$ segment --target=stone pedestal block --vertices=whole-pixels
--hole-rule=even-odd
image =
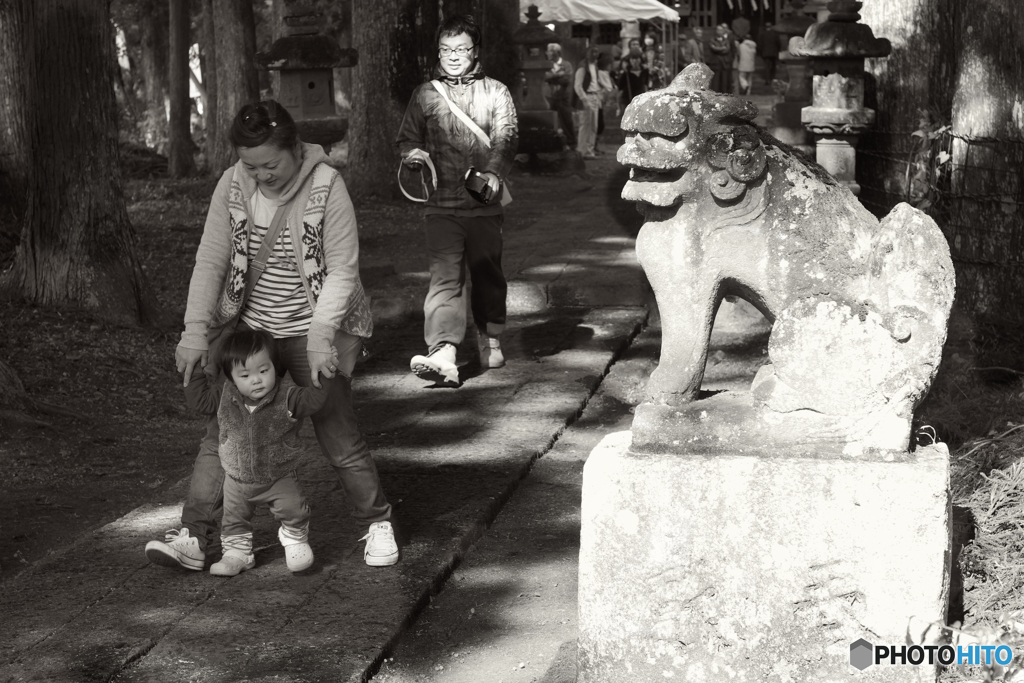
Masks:
[[[943,618],[948,577],[949,529],[948,452],[943,444],[921,448],[904,459],[850,458],[832,451],[818,455],[752,447],[715,455],[635,453],[629,431],[607,436],[589,457],[584,470],[579,588],[579,683],[666,681],[734,682],[935,681],[935,667],[874,665],[861,672],[850,665],[851,643],[862,638],[873,644],[905,645],[908,631]]]

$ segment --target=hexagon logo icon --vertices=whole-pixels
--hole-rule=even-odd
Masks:
[[[850,644],[850,665],[861,671],[865,670],[873,664],[873,654],[874,646],[869,642],[862,638]]]

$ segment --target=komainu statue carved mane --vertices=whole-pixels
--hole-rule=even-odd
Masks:
[[[706,90],[712,72],[704,64],[688,66],[668,88],[638,96],[626,110],[621,125],[627,137],[616,158],[632,170],[621,196],[637,202],[646,219],[637,239],[637,254],[657,297],[663,328],[661,360],[648,385],[648,402],[680,407],[697,398],[705,368],[711,327],[722,297],[733,293],[752,303],[773,323],[768,363],[760,369],[751,388],[751,408],[762,424],[787,424],[845,444],[848,453],[907,449],[912,412],[927,392],[938,368],[954,291],[954,274],[945,237],[928,215],[902,203],[880,222],[851,193],[823,170],[753,125],[757,109],[746,100]]]

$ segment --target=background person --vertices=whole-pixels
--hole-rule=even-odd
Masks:
[[[330,381],[325,407],[311,418],[320,448],[336,473],[353,508],[353,516],[369,524],[363,558],[371,567],[397,563],[399,555],[391,523],[391,507],[384,495],[373,459],[358,427],[352,403],[351,375],[364,339],[372,334],[372,315],[359,278],[357,225],[354,210],[344,183],[320,146],[300,142],[292,116],[277,102],[270,100],[244,106],[237,114],[228,135],[240,161],[224,172],[212,197],[189,288],[182,336],[174,355],[186,388],[197,366],[217,375],[218,351],[209,347],[219,329],[245,328],[266,330],[277,340],[282,366],[299,387],[321,386],[320,374]],[[146,555],[153,563],[201,571],[209,551],[220,545],[219,530],[222,515],[224,473],[218,454],[219,429],[216,418],[209,418],[191,476],[189,492],[182,510],[181,528],[168,531],[163,542],[153,540],[146,545]],[[244,291],[250,265],[279,209],[282,217],[280,233],[262,274],[247,298]]]
[[[777,61],[780,53],[779,35],[775,32],[771,23],[767,23],[762,30],[759,36],[758,45],[758,50],[763,60],[765,71],[765,83],[770,86],[775,77]]]
[[[431,278],[424,306],[424,335],[428,353],[412,357],[409,367],[419,376],[455,386],[459,386],[456,350],[466,335],[467,317],[464,296],[467,272],[471,283],[470,305],[477,332],[479,361],[482,368],[501,368],[505,363],[498,337],[505,328],[507,283],[501,265],[504,210],[501,201],[502,183],[511,169],[519,140],[515,107],[508,89],[499,81],[486,77],[479,62],[480,32],[472,17],[455,15],[442,22],[436,34],[440,60],[434,72],[434,80],[418,86],[409,103],[395,142],[404,164],[414,167],[419,163],[415,151],[428,152],[437,171],[437,189],[425,204],[426,222],[425,232]],[[483,175],[493,199],[483,204],[465,189],[466,172],[472,168]],[[486,143],[454,112],[453,105],[468,116],[486,139]]]
[[[684,35],[680,49],[680,71],[691,63],[705,63],[702,40],[703,34],[700,27],[694,27],[690,32]]]
[[[545,73],[545,81],[549,87],[549,105],[551,109],[557,112],[560,125],[568,148],[575,149],[577,142],[571,102],[573,89],[574,72],[572,63],[562,58],[561,47],[558,43],[550,43],[547,47],[546,56],[552,63],[552,68]]]
[[[638,95],[649,90],[649,74],[643,64],[643,57],[638,48],[629,55],[627,68],[620,76],[618,84],[621,105],[623,109]]]
[[[757,44],[753,39],[748,36],[738,44],[737,51],[739,78],[739,89],[741,94],[750,95],[752,90],[756,62]]]
[[[614,80],[610,72],[613,62],[613,58],[610,54],[602,52],[598,58],[597,64],[598,70],[599,92],[601,100],[601,105],[598,111],[598,123],[595,138],[594,154],[602,154],[599,145],[599,139],[605,129],[606,109],[610,104],[619,105],[616,97]]]
[[[601,106],[600,85],[597,66],[599,51],[595,45],[587,49],[586,61],[576,72],[574,82],[574,88],[580,111],[580,123],[577,150],[585,159],[596,159],[596,139],[598,123],[598,117]]]
[[[714,73],[710,86],[711,90],[721,93],[732,93],[732,73],[734,54],[734,47],[730,32],[725,23],[720,23],[715,30],[715,34],[709,45],[708,65]]]

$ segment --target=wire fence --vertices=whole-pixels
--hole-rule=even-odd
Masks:
[[[860,199],[865,206],[878,216],[884,216],[897,203],[906,202],[927,212],[947,236],[957,277],[958,300],[969,309],[983,315],[992,314],[1007,315],[1015,319],[1024,318],[1024,267],[1024,139],[1011,137],[972,136],[954,132],[949,125],[923,124],[920,130],[871,131],[858,147],[858,181],[861,187]]]

